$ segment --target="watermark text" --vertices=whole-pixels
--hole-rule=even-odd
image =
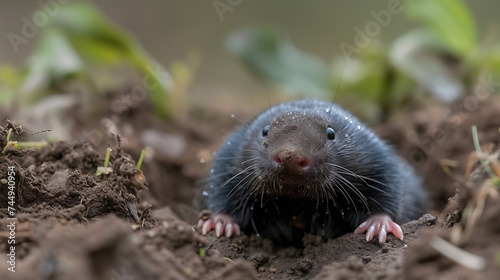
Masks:
[[[15,273],[16,265],[16,224],[17,220],[16,215],[16,210],[15,206],[16,202],[16,187],[15,176],[16,174],[14,166],[9,166],[7,174],[7,186],[8,190],[7,195],[7,209],[8,213],[7,222],[7,226],[9,234],[7,241],[8,244],[7,249],[7,256],[8,270]]]

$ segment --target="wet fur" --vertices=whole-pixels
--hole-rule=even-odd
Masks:
[[[338,106],[325,102],[304,100],[279,104],[262,113],[253,120],[232,133],[218,152],[208,184],[209,207],[213,214],[223,213],[231,215],[246,233],[256,233],[280,242],[298,242],[307,231],[328,238],[334,238],[347,232],[351,232],[362,222],[375,213],[386,213],[397,223],[403,223],[421,216],[426,209],[426,198],[421,186],[421,182],[412,169],[372,132],[349,113]],[[287,121],[287,114],[293,116],[288,122],[294,122],[296,116],[303,118],[304,123],[316,125],[316,119],[331,125],[335,131],[336,139],[332,141],[323,141],[324,133],[307,132],[303,137],[312,137],[306,141],[318,143],[310,152],[315,159],[314,172],[305,180],[295,187],[280,186],[280,178],[270,166],[266,150],[275,145],[282,145],[279,134],[270,134],[267,138],[262,136],[262,130],[266,125],[271,124],[281,117]],[[278,133],[287,134],[284,127]]]

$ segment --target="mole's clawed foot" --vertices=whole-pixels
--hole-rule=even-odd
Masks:
[[[388,231],[401,240],[403,240],[403,233],[399,225],[392,221],[392,219],[386,214],[377,214],[370,217],[357,228],[353,233],[362,233],[366,232],[366,241],[371,241],[374,236],[378,234],[379,238],[379,242],[385,243]]]
[[[235,223],[232,217],[228,215],[224,214],[218,214],[211,218],[205,221],[201,219],[198,223],[198,226],[202,228],[202,234],[205,235],[210,231],[214,230],[217,237],[223,236],[224,234],[228,238],[234,235],[240,235],[241,231],[239,225]]]

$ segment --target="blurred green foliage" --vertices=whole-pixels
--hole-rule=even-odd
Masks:
[[[38,42],[24,69],[18,71],[6,66],[0,67],[0,91],[1,95],[0,104],[11,102],[13,98],[20,106],[33,104],[51,95],[64,93],[63,85],[67,84],[68,80],[84,84],[89,88],[94,101],[107,92],[114,86],[114,91],[123,90],[123,84],[116,84],[112,71],[116,69],[131,67],[138,75],[139,81],[148,93],[148,97],[156,115],[162,118],[168,117],[174,107],[170,99],[171,94],[174,89],[173,79],[168,72],[142,49],[138,42],[123,30],[108,20],[93,6],[86,2],[73,2],[61,7],[58,13],[50,17],[48,24],[42,28],[37,36]]]
[[[373,38],[369,38],[368,31],[364,34],[353,33],[353,36],[364,36],[372,41],[369,45],[359,46],[355,44],[348,45],[350,52],[346,53],[345,49],[340,48],[344,53],[344,57],[336,58],[330,68],[321,63],[317,57],[299,50],[282,34],[269,28],[248,28],[239,30],[228,36],[226,43],[228,49],[239,58],[257,77],[289,92],[294,92],[305,96],[332,100],[335,94],[339,95],[339,101],[361,107],[365,118],[372,120],[381,120],[398,110],[415,103],[424,102],[425,96],[417,93],[426,92],[441,102],[453,102],[470,91],[477,81],[478,76],[487,73],[500,77],[500,47],[481,48],[478,43],[474,19],[463,1],[455,0],[422,0],[416,1],[406,0],[401,2],[404,12],[408,18],[419,22],[420,28],[407,32],[389,44],[380,42]],[[370,17],[368,22],[377,23],[382,31],[385,25]],[[343,79],[337,93],[337,85],[343,75]]]
[[[300,51],[289,41],[284,36],[273,30],[267,29],[245,29],[229,35],[227,42],[227,46],[229,50],[240,57],[254,73],[274,83],[282,85],[286,89],[304,91],[314,96],[318,97],[326,95],[331,89],[330,83],[327,71],[327,66],[319,59],[311,55]]]
[[[425,0],[421,1],[405,1],[405,11],[408,17],[421,22],[427,32],[432,33],[432,37],[438,40],[452,52],[460,56],[467,56],[477,47],[476,29],[474,20],[469,11],[462,1],[452,0]]]
[[[0,104],[8,104],[13,96],[15,92],[14,88],[16,88],[20,83],[21,78],[18,71],[11,67],[4,65],[0,65]]]

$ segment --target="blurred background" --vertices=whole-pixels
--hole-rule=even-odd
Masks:
[[[263,83],[250,74],[238,58],[230,52],[225,44],[226,39],[229,34],[242,28],[261,26],[273,28],[285,36],[300,50],[314,55],[329,67],[334,60],[342,56],[341,42],[352,44],[356,33],[353,27],[364,29],[365,25],[375,19],[371,13],[386,10],[389,2],[383,0],[354,2],[350,1],[238,1],[150,1],[143,2],[111,0],[113,1],[90,1],[103,13],[107,20],[117,25],[132,36],[155,59],[167,68],[177,61],[186,61],[191,55],[193,75],[188,92],[193,102],[205,103],[205,98],[217,94],[224,94],[229,105],[236,106],[232,96],[244,96],[249,97],[270,90]],[[14,51],[11,43],[7,36],[10,32],[22,35],[23,16],[32,21],[33,15],[43,7],[37,2],[2,1],[0,15],[2,22],[0,29],[3,40],[0,40],[0,63],[20,67],[24,65],[41,38],[39,33],[18,46],[18,52]],[[478,43],[497,42],[499,24],[496,12],[500,4],[496,1],[464,1],[474,21]],[[391,42],[415,28],[421,26],[422,21],[413,19],[404,11],[397,14],[393,14],[387,26],[383,26],[373,39],[371,49],[378,42],[384,42],[390,47]],[[254,102],[263,101],[262,106],[266,106],[268,98],[254,98]],[[71,4],[78,1],[61,1],[61,7]],[[54,1],[42,1],[39,3],[50,3]],[[272,103],[282,101],[279,97]]]

